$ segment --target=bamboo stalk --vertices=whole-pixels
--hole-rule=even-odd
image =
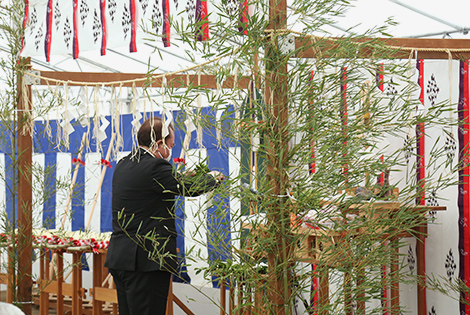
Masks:
[[[94,199],[90,213],[85,227],[85,231],[89,231],[90,226],[93,215],[96,205],[99,194],[100,196],[100,191],[103,183],[104,177],[106,173],[107,167],[106,165],[103,165],[100,180],[95,194]],[[108,161],[109,160],[116,134],[113,133],[112,137],[111,138],[106,156],[106,160]]]
[[[79,167],[80,167],[80,163],[76,163],[72,179],[70,190],[66,204],[65,209],[63,216],[61,225],[61,229],[64,229],[65,223],[67,217],[69,212],[69,208],[71,201],[74,189],[75,184],[77,179]],[[88,133],[89,132],[85,132],[82,137],[80,149],[77,158],[79,161],[82,157],[82,154],[84,149],[85,143]]]

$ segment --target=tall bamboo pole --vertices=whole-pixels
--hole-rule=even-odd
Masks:
[[[288,57],[281,54],[277,45],[278,36],[276,31],[287,27],[286,0],[269,0],[269,28],[272,32],[270,38],[267,39],[265,68],[266,80],[265,98],[269,112],[267,114],[268,119],[267,146],[267,176],[269,189],[266,206],[268,217],[268,229],[271,233],[274,243],[268,255],[268,261],[270,281],[269,299],[273,308],[272,313],[281,315],[290,314],[290,307],[289,303],[290,297],[288,265],[290,242],[286,236],[290,222],[287,208],[284,204],[287,199],[279,197],[286,194],[288,183],[287,169],[288,137],[287,131],[288,119],[287,86],[287,65]]]
[[[18,122],[17,136],[18,156],[18,258],[18,286],[17,301],[23,305],[23,310],[26,315],[31,315],[32,309],[32,215],[32,133],[29,129],[31,122],[31,108],[32,100],[31,87],[23,84],[24,77],[21,73],[18,78],[19,83],[18,92],[17,116]],[[27,65],[22,69],[31,69],[29,58],[21,60]]]

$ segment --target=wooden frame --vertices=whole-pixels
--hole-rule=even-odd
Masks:
[[[19,121],[23,122],[19,127],[17,132],[18,144],[18,150],[21,154],[19,161],[19,167],[18,198],[21,211],[19,215],[18,225],[21,248],[19,255],[19,271],[21,280],[18,284],[18,300],[27,302],[32,300],[31,292],[32,282],[31,276],[32,246],[31,232],[32,212],[32,194],[31,179],[32,157],[32,136],[22,131],[22,127],[27,125],[31,117],[26,114],[28,110],[27,104],[31,102],[31,88],[27,87],[28,91],[24,93],[19,88],[18,109]],[[350,40],[360,43],[377,41],[386,45],[391,45],[397,51],[390,57],[405,59],[412,57],[424,59],[448,59],[450,55],[453,59],[470,58],[469,46],[470,48],[470,40],[462,39],[409,39],[401,38],[373,39],[363,38],[355,39]],[[53,79],[69,82],[71,86],[75,84],[71,81],[87,82],[91,85],[101,82],[112,82],[149,77],[143,74],[58,72],[42,71],[41,75]],[[286,90],[273,91],[272,87],[285,84],[281,77],[287,74],[286,64],[277,65],[279,72],[275,75],[268,75],[266,85],[266,99],[268,104],[276,104],[273,109],[275,116],[280,118],[282,129],[288,122],[288,113],[286,102],[282,102],[287,98]],[[296,58],[327,58],[332,56],[328,54],[329,50],[336,45],[335,39],[314,39],[321,42],[324,48],[315,50],[309,47],[313,37],[302,36],[296,38],[295,42],[297,51]],[[286,0],[270,0],[270,29],[286,29],[286,13],[287,7]],[[184,87],[187,77],[186,75],[168,75],[169,86],[176,87]],[[217,84],[215,76],[201,75],[201,88],[216,88]],[[366,47],[361,49],[357,52],[365,58],[381,57],[380,51],[374,51]],[[144,86],[151,83],[155,87],[161,86],[161,78],[136,82],[135,86]],[[267,178],[282,178],[283,175],[273,168],[268,168]],[[237,80],[239,88],[247,88],[251,79],[243,77]],[[234,88],[235,81],[233,77],[223,82],[223,88]],[[419,314],[425,314],[423,307],[424,295],[420,293],[418,300],[419,308]],[[26,304],[25,314],[31,314],[31,307]],[[282,147],[273,149],[276,154],[286,148]],[[196,75],[189,75],[191,82],[196,82]],[[126,82],[122,86],[134,86],[133,82]],[[281,305],[283,301],[275,300],[272,304]],[[284,314],[285,308],[278,308],[279,314]],[[424,292],[424,287],[420,286],[420,292]],[[41,80],[40,84],[46,84],[45,80]],[[273,283],[275,288],[279,283]],[[348,56],[334,56],[339,58]],[[417,56],[412,56],[415,51]],[[25,63],[30,63],[28,58]],[[25,95],[29,99],[24,99]]]

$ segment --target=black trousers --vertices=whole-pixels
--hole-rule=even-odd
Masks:
[[[165,315],[168,294],[171,277],[171,273],[164,271],[153,271],[149,272],[131,271],[126,271],[113,269],[109,269],[113,277],[116,286],[119,306],[119,315]]]

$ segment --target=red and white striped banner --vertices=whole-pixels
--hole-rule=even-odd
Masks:
[[[459,104],[458,103],[459,122],[460,122],[458,135],[459,141],[459,150],[460,154],[459,159],[459,187],[458,201],[459,215],[459,240],[460,266],[459,278],[468,288],[470,285],[470,220],[470,183],[469,148],[470,138],[469,99],[469,72],[468,61],[461,61],[460,64]],[[465,315],[470,314],[470,293],[461,292],[460,314]]]

